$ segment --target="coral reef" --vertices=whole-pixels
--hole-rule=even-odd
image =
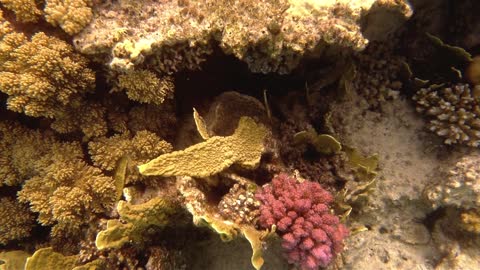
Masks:
[[[406,18],[412,14],[409,6],[403,1],[357,1],[353,3],[341,0],[328,2],[285,0],[256,3],[246,0],[236,2],[204,0],[205,1],[170,1],[164,2],[146,1],[141,5],[132,1],[124,1],[95,6],[95,14],[91,24],[77,36],[75,42],[80,51],[86,54],[96,54],[111,55],[110,67],[114,69],[128,69],[148,61],[154,69],[162,69],[168,74],[168,69],[179,70],[178,66],[196,69],[211,51],[212,40],[216,41],[224,52],[245,61],[253,72],[271,72],[288,73],[297,66],[303,56],[309,54],[321,54],[327,45],[356,50],[362,50],[368,42],[362,35],[359,23],[372,7],[377,11],[385,9]],[[153,61],[146,60],[151,54]]]
[[[330,213],[329,206],[333,201],[333,197],[317,183],[307,181],[299,182],[286,174],[280,174],[273,179],[271,183],[261,188],[255,195],[261,202],[259,224],[264,228],[270,228],[275,225],[278,233],[283,237],[282,246],[285,250],[286,256],[290,263],[298,264],[303,269],[315,269],[319,267],[325,267],[332,261],[333,257],[343,249],[343,240],[348,234],[348,230],[344,225],[339,223],[339,219]]]
[[[120,220],[114,219],[108,221],[106,230],[102,231],[97,235],[96,243],[97,249],[114,248],[119,248],[128,243],[139,245],[143,244],[147,238],[145,235],[146,231],[156,227],[161,228],[166,226],[170,221],[171,216],[176,212],[176,207],[173,200],[166,198],[155,198],[143,204],[133,205],[125,201],[120,201],[117,206],[117,210],[120,216]]]
[[[123,89],[125,90],[129,99],[144,103],[150,103],[159,105],[163,103],[165,99],[173,95],[174,87],[173,82],[171,77],[158,78],[153,72],[146,70],[139,70],[137,71],[130,71],[124,74],[119,75],[117,88],[113,88],[112,91],[117,91]]]
[[[91,7],[92,5],[92,0],[51,0],[47,1],[44,9],[46,21],[55,26],[59,26],[66,32],[71,35],[75,34],[81,31],[91,20],[93,15]]]
[[[427,197],[435,209],[442,206],[452,206],[465,209],[480,209],[480,155],[476,154],[464,156],[448,173],[448,179],[439,184],[436,185],[425,190]]]
[[[232,220],[237,224],[243,224],[241,223],[252,224],[258,218],[259,214],[259,210],[260,202],[256,199],[253,190],[247,190],[248,187],[245,184],[235,183],[226,195],[222,197],[222,200],[218,203],[219,212],[224,218]]]
[[[30,255],[30,254],[24,251],[18,250],[12,250],[14,251],[0,252],[0,269],[5,270],[9,270],[24,269],[25,264],[27,259]]]
[[[444,143],[449,144],[463,144],[477,148],[480,144],[480,89],[472,89],[470,85],[459,83],[460,84],[436,85],[432,85],[427,88],[423,88],[418,91],[413,98],[416,102],[417,106],[417,111],[428,116],[430,119],[428,126],[429,130],[444,138]]]
[[[6,106],[11,110],[18,112],[23,112],[27,115],[37,117],[42,116],[54,119],[66,106],[75,106],[82,94],[92,91],[94,86],[95,78],[93,71],[87,68],[87,60],[80,55],[74,52],[70,45],[57,38],[47,36],[44,32],[39,32],[32,36],[30,40],[24,34],[14,31],[9,23],[2,18],[1,41],[2,49],[0,56],[1,65],[0,72],[1,76],[0,85],[1,91],[9,95]]]
[[[135,167],[150,160],[158,156],[172,151],[173,148],[171,144],[162,139],[155,134],[146,130],[135,132],[134,136],[128,133],[114,135],[111,137],[100,137],[90,141],[88,145],[91,158],[95,166],[99,167],[107,171],[113,171],[116,167],[117,163],[122,157],[126,157],[128,161],[126,176],[126,183],[135,182],[142,178]]]
[[[23,204],[19,204],[14,200],[3,196],[0,200],[0,217],[2,217],[0,221],[0,245],[4,245],[13,240],[17,240],[29,236],[32,229],[34,225],[34,216],[29,210],[27,206]]]
[[[0,3],[2,3],[7,9],[12,10],[15,14],[16,20],[20,22],[37,22],[39,18],[42,14],[42,11],[38,8],[35,0],[1,0]]]
[[[230,136],[225,137],[217,136],[209,138],[207,141],[194,145],[184,150],[174,152],[162,155],[155,159],[145,164],[138,166],[140,173],[144,175],[175,176],[184,176],[207,177],[218,173],[234,164],[247,168],[255,168],[258,164],[264,148],[263,142],[267,134],[267,129],[262,125],[256,123],[252,118],[244,117],[238,122],[238,126],[234,133]]]

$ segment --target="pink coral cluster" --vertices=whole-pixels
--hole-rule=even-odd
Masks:
[[[332,195],[317,183],[308,181],[300,182],[286,174],[283,173],[273,178],[272,182],[257,191],[256,198],[261,201],[259,225],[264,228],[271,228],[272,224],[277,226],[277,232],[283,237],[282,246],[285,250],[286,256],[289,262],[298,265],[303,269],[316,269],[320,267],[325,267],[332,261],[333,257],[343,249],[343,240],[348,234],[348,230],[344,225],[339,223],[339,219],[330,213],[329,205],[333,200]]]

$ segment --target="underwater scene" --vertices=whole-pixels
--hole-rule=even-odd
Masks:
[[[480,270],[480,0],[0,0],[0,270],[437,270]]]

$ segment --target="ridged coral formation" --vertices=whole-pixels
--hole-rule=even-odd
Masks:
[[[171,198],[159,198],[157,197],[143,204],[133,205],[125,201],[120,201],[117,206],[117,210],[120,216],[119,220],[113,219],[108,221],[106,230],[101,231],[97,236],[96,243],[97,248],[101,249],[110,248],[119,248],[128,243],[132,243],[140,245],[147,239],[145,236],[148,230],[154,227],[162,228],[166,226],[170,221],[171,216],[176,212],[176,206]]]
[[[442,183],[430,188],[426,190],[426,195],[431,202],[434,208],[437,208],[441,206],[452,206],[465,209],[480,209],[480,156],[475,154],[463,157],[448,173],[448,179]]]
[[[212,137],[205,141],[182,150],[162,155],[138,167],[141,174],[146,175],[207,177],[218,173],[234,164],[247,168],[253,168],[257,166],[260,161],[261,155],[264,149],[263,142],[267,134],[267,130],[265,126],[257,124],[252,118],[244,117],[239,120],[238,126],[234,133],[230,136],[225,137],[217,136]]]
[[[0,245],[6,245],[9,241],[14,240],[18,240],[25,237],[29,236],[32,229],[34,225],[34,221],[35,217],[29,210],[27,206],[23,204],[19,204],[14,200],[3,196],[0,200]]]
[[[47,0],[46,3],[44,11],[45,11],[45,20],[55,26],[59,26],[66,32],[71,35],[75,34],[81,31],[90,21],[92,19],[93,13],[91,8],[92,4],[92,0]]]
[[[159,105],[163,103],[165,99],[172,96],[174,91],[173,79],[169,76],[160,78],[152,72],[148,70],[137,70],[135,71],[130,71],[124,74],[118,75],[118,84],[116,90],[125,90],[128,97],[133,100],[143,103],[150,103]]]
[[[142,178],[135,167],[158,156],[172,151],[173,149],[171,144],[163,140],[155,134],[145,130],[136,132],[134,136],[128,133],[117,135],[110,137],[103,137],[97,138],[89,142],[89,153],[95,165],[107,171],[112,171],[116,168],[117,163],[122,157],[126,157],[128,159],[128,163],[126,175],[126,182],[134,182]]]
[[[42,14],[41,10],[37,8],[36,1],[34,0],[0,0],[0,1],[7,9],[12,10],[15,14],[16,20],[20,22],[37,22],[39,18]]]
[[[453,85],[433,85],[428,88],[423,88],[418,91],[413,98],[416,102],[417,106],[417,111],[430,117],[428,125],[429,130],[444,138],[444,144],[463,144],[477,148],[480,144],[480,89],[475,88],[473,89],[467,84],[455,84]]]
[[[359,22],[376,1],[357,1],[353,3],[341,0],[328,2],[305,0],[274,0],[255,2],[250,0],[234,1],[166,1],[159,2],[149,0],[139,4],[132,1],[122,1],[95,7],[95,15],[91,24],[75,39],[80,52],[88,54],[100,54],[111,53],[113,58],[109,65],[115,69],[129,69],[142,63],[152,54],[151,60],[147,64],[168,74],[171,69],[176,71],[180,68],[197,68],[207,55],[211,53],[212,40],[216,40],[225,53],[234,55],[248,64],[250,69],[255,72],[272,72],[287,73],[296,67],[305,54],[320,53],[326,44],[356,50],[364,49],[367,41],[360,32]],[[403,17],[407,17],[412,13],[404,1],[380,1],[380,5],[399,12]]]
[[[319,267],[326,267],[333,259],[335,255],[342,251],[344,238],[348,235],[348,230],[344,225],[339,223],[339,218],[331,214],[329,205],[333,202],[333,197],[317,183],[307,181],[301,182],[283,173],[274,178],[271,183],[258,190],[256,196],[261,202],[259,224],[264,228],[270,228],[275,225],[278,233],[283,237],[282,245],[289,263],[296,264],[303,269],[315,269]]]

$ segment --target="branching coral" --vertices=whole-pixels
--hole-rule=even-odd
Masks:
[[[449,144],[454,144],[459,143],[474,147],[480,146],[480,89],[471,89],[468,84],[456,84],[454,85],[433,85],[428,88],[423,88],[419,90],[413,98],[417,104],[417,111],[430,117],[428,128],[440,136],[445,138],[444,143]]]
[[[0,55],[0,87],[1,91],[9,95],[7,103],[9,109],[18,112],[23,112],[27,115],[37,117],[42,116],[52,118],[63,108],[71,103],[81,95],[92,90],[95,78],[93,72],[87,68],[87,61],[81,56],[75,53],[70,45],[56,38],[47,36],[44,32],[35,33],[29,42],[26,36],[20,33],[13,32],[8,23],[4,21],[0,44],[2,48]]]
[[[107,171],[112,171],[120,159],[125,156],[128,160],[127,178],[127,182],[133,182],[138,180],[142,177],[138,173],[137,166],[150,160],[158,156],[172,151],[172,145],[151,132],[145,130],[143,131],[136,132],[134,136],[127,133],[110,137],[103,137],[95,139],[89,143],[89,152],[95,165]]]
[[[125,74],[118,75],[118,86],[116,90],[124,89],[130,99],[143,103],[150,103],[159,105],[163,103],[165,99],[172,96],[174,90],[173,79],[170,77],[159,78],[152,72],[148,70],[140,70],[136,71],[131,71]]]
[[[71,35],[75,34],[79,32],[89,23],[92,18],[93,14],[91,8],[92,4],[92,0],[50,0],[46,1],[45,12],[45,19],[50,23],[55,26],[59,25],[64,31]]]
[[[29,211],[27,206],[23,204],[17,202],[13,199],[4,197],[0,199],[0,245],[4,245],[13,240],[17,240],[29,236],[30,232],[34,225],[34,215]]]
[[[17,21],[22,22],[37,22],[38,18],[42,15],[42,10],[38,9],[35,0],[0,0],[0,1],[7,9],[12,10],[15,14]]]
[[[348,235],[348,230],[344,225],[339,223],[339,219],[330,213],[329,205],[333,202],[333,197],[317,183],[305,181],[301,183],[285,174],[280,174],[273,179],[271,183],[263,187],[257,192],[256,196],[261,202],[259,224],[264,228],[270,228],[275,225],[283,240],[282,246],[285,250],[289,263],[297,264],[303,269],[315,269],[319,267],[326,267],[332,260],[334,256],[343,249],[343,239]]]
[[[258,124],[251,118],[245,117],[240,119],[238,126],[234,133],[230,136],[225,137],[217,136],[211,137],[206,141],[187,148],[187,149],[166,154],[139,166],[140,173],[144,175],[179,176],[188,176],[207,177],[218,173],[234,164],[237,164],[246,168],[253,168],[259,164],[264,147],[263,142],[267,134],[267,129],[262,125]]]
[[[56,229],[74,229],[87,222],[98,213],[102,213],[112,207],[116,197],[116,191],[112,178],[103,175],[100,169],[88,165],[83,161],[84,157],[82,149],[79,143],[72,143],[58,142],[52,136],[11,124],[4,123],[0,125],[1,138],[0,143],[5,150],[1,152],[2,162],[1,173],[9,175],[8,181],[4,184],[13,185],[24,182],[22,190],[17,194],[20,202],[30,203],[31,210],[39,213],[38,220],[42,225],[55,225],[54,234]]]

